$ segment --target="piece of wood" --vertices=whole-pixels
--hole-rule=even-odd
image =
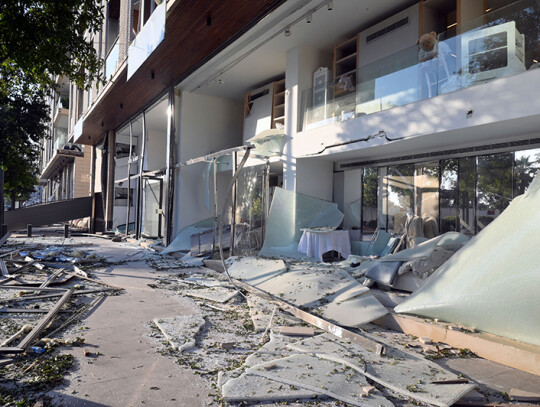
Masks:
[[[5,253],[1,254],[0,253],[0,258],[4,258],[12,255],[19,252],[19,249],[14,250],[10,251],[9,251]]]
[[[7,240],[8,240],[11,235],[11,233],[9,232],[6,234],[1,238],[0,239],[0,247],[4,244],[5,244]]]
[[[540,376],[540,347],[523,343],[487,333],[470,333],[459,330],[450,330],[443,324],[432,322],[427,322],[423,319],[401,314],[390,313],[372,323],[397,331],[420,337],[424,336],[430,338],[435,342],[442,342],[456,348],[466,348],[483,358]]]
[[[46,309],[39,309],[19,308],[2,308],[1,310],[0,308],[0,313],[46,313],[50,310]],[[69,312],[67,311],[59,311],[62,312]]]
[[[314,336],[314,329],[311,327],[291,327],[285,326],[283,327],[279,327],[279,331],[282,335],[289,336]]]
[[[508,394],[513,401],[524,402],[530,402],[535,403],[540,402],[540,393],[536,393],[525,391],[526,390],[516,389],[512,388]]]
[[[10,277],[10,275],[7,268],[6,264],[4,260],[0,259],[0,270],[2,274],[2,276],[6,277]]]
[[[23,334],[28,332],[32,329],[30,325],[25,325],[22,327],[15,333],[0,344],[0,347],[5,347],[15,340],[16,339],[23,335]]]
[[[38,292],[43,291],[64,291],[68,290],[64,288],[44,287],[37,287],[22,285],[2,285],[0,288],[1,289],[13,290],[30,291]]]
[[[37,296],[20,297],[9,299],[0,300],[0,304],[5,303],[25,301],[34,300],[40,300],[59,297],[63,295],[61,292],[57,294],[52,294]],[[108,287],[98,289],[94,289],[75,291],[72,295],[83,295],[88,294],[99,293],[108,291],[112,291],[115,289]]]
[[[19,347],[0,347],[0,354],[16,354],[23,353],[25,350]]]
[[[45,288],[52,283],[55,279],[61,275],[64,271],[63,269],[59,269],[52,274],[48,276],[46,280],[39,286],[40,289]]]
[[[304,311],[297,307],[282,300],[277,298],[270,294],[262,290],[238,280],[235,279],[231,279],[234,285],[275,304],[283,310],[286,311],[308,323],[317,327],[341,339],[349,341],[358,345],[372,352],[377,352],[377,345],[385,347],[383,345],[373,340],[367,338],[359,334],[354,333],[338,325],[332,323],[321,318]]]
[[[63,305],[65,304],[75,291],[75,288],[72,288],[65,292],[52,309],[45,315],[28,335],[23,339],[19,345],[20,348],[25,349],[29,347],[38,336],[46,327],[52,320],[60,310]]]

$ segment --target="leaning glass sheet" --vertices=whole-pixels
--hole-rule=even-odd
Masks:
[[[540,326],[538,320],[540,281],[540,235],[537,228],[540,223],[540,176],[536,176],[526,193],[515,198],[505,210],[480,233],[470,241],[426,280],[425,284],[406,301],[395,308],[396,312],[420,315],[460,324],[519,341],[540,346]]]
[[[337,209],[337,204],[279,188],[276,187],[271,205],[264,243],[259,255],[269,257],[284,257],[301,258],[307,255],[298,252],[298,244],[304,228],[319,228],[326,227],[335,228],[341,224],[344,214]]]

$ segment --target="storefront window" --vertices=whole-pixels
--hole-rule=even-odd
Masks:
[[[423,163],[416,166],[415,187],[415,197],[416,215],[425,219],[429,217],[432,217],[438,220],[439,214],[439,162],[432,162],[430,163]]]
[[[504,153],[482,156],[478,157],[478,165],[477,170],[478,174],[477,193],[477,232],[479,232],[495,219],[508,205],[512,199],[512,179],[513,153]]]
[[[388,174],[386,180],[388,198],[387,200],[388,230],[398,234],[403,234],[408,215],[414,214],[414,171],[415,169],[413,163],[404,165],[388,167]]]
[[[475,234],[475,226],[476,179],[476,158],[474,157],[459,158],[458,180],[459,190],[459,231],[465,235],[472,236]]]
[[[362,181],[362,235],[372,235],[376,230],[378,222],[378,168],[375,167],[371,168],[364,168],[363,172]]]
[[[440,161],[441,180],[440,191],[440,207],[439,211],[440,215],[440,232],[444,233],[452,231],[457,231],[459,228],[458,193],[458,159],[449,159]]]
[[[515,153],[514,170],[514,197],[525,193],[533,178],[540,168],[540,149],[534,149],[532,150],[520,151]]]

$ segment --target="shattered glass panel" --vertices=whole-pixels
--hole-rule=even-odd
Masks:
[[[264,177],[266,165],[262,164],[243,168],[238,178],[237,189],[236,224],[235,228],[235,254],[240,255],[252,255],[259,251],[262,245],[263,208],[264,202]]]
[[[426,280],[425,284],[406,301],[395,308],[396,312],[414,314],[456,323],[516,340],[540,346],[540,324],[538,324],[538,265],[540,261],[538,226],[540,222],[540,177],[536,176],[526,193],[515,198],[506,209],[481,232],[467,243],[449,260],[439,268]]]
[[[306,257],[297,251],[298,245],[302,232],[301,228],[318,227],[330,227],[334,228],[340,225],[343,219],[343,214],[337,209],[337,204],[279,188],[276,188],[272,199],[264,243],[259,255],[270,257],[277,256],[288,256],[298,258]]]

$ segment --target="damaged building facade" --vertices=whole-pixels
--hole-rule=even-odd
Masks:
[[[232,245],[263,246],[264,224],[275,186],[336,203],[345,216],[341,227],[349,230],[353,249],[379,229],[400,235],[408,215],[434,219],[439,232],[457,231],[472,237],[499,215],[512,198],[524,192],[537,169],[540,140],[537,132],[539,116],[533,85],[538,82],[538,4],[534,1],[436,1],[364,2],[361,7],[354,1],[268,1],[246,6],[243,1],[178,7],[177,1],[114,1],[105,3],[105,23],[96,46],[105,60],[104,71],[110,82],[88,92],[73,88],[71,102],[80,102],[80,116],[70,130],[69,141],[85,145],[86,155],[91,156],[92,193],[103,192],[105,228],[163,240],[167,245],[186,227],[216,216],[227,192],[227,185],[243,155],[241,147],[266,129],[283,133],[281,154],[253,154],[236,184],[235,212],[224,219],[241,239]],[[424,52],[417,41],[423,34],[434,33],[432,51]],[[206,160],[190,161],[211,154]]]

